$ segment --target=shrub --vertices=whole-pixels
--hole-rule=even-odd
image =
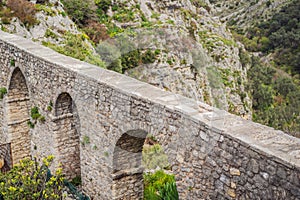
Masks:
[[[14,15],[15,16],[20,19],[21,22],[27,27],[29,27],[37,23],[38,22],[35,16],[36,12],[36,9],[33,3],[30,2],[25,0],[8,0],[7,3],[7,7],[10,8]]]
[[[7,89],[5,88],[0,88],[0,99],[3,99],[4,95],[7,94]]]
[[[9,24],[11,20],[11,19],[13,16],[10,9],[5,7],[3,7],[0,11],[0,15],[2,23],[5,24]]]
[[[75,23],[82,27],[83,27],[87,20],[93,19],[97,16],[95,15],[96,7],[94,1],[90,0],[86,1],[76,0],[62,0],[62,2],[66,11]]]
[[[178,200],[178,194],[176,186],[175,179],[174,175],[170,175],[161,170],[157,171],[153,174],[148,173],[144,174],[144,199],[159,200]]]
[[[62,175],[62,170],[58,169],[52,177],[48,168],[51,164],[54,158],[53,156],[48,156],[50,157],[45,158],[41,164],[36,161],[28,159],[21,160],[20,163],[15,165],[12,170],[5,174],[0,173],[0,194],[4,196],[6,200],[7,199],[32,199],[30,200],[46,199],[57,200],[62,198],[62,193],[63,183],[64,179]]]
[[[95,0],[95,3],[98,7],[100,9],[105,13],[107,12],[110,6],[112,6],[112,1],[110,0]]]
[[[31,118],[35,120],[39,119],[41,116],[41,114],[39,112],[37,107],[36,106],[32,108],[31,109]]]
[[[31,108],[31,117],[34,121],[34,123],[33,123],[29,121],[28,124],[30,128],[33,128],[34,126],[34,125],[32,126],[32,124],[36,124],[37,120],[38,120],[43,123],[46,121],[45,117],[40,114],[39,111],[38,107],[34,106],[36,107]]]
[[[80,186],[82,183],[81,177],[79,176],[77,176],[71,180],[71,184],[73,184],[75,186]]]
[[[141,57],[143,64],[147,64],[154,63],[156,59],[156,52],[151,51],[153,50],[148,49],[145,53],[143,53]]]
[[[98,22],[94,20],[87,20],[87,24],[83,29],[85,32],[94,43],[97,44],[101,41],[107,40],[109,37],[109,35],[107,33],[107,29],[105,25],[101,24]]]
[[[102,67],[104,67],[104,63],[102,61],[99,56],[95,55],[92,51],[90,47],[85,41],[86,39],[84,35],[80,34],[73,34],[67,31],[64,35],[64,41],[62,45],[61,46],[57,46],[57,45],[45,42],[42,43],[43,45],[51,48],[56,51],[60,53],[89,63]]]
[[[144,145],[143,152],[143,156],[142,163],[143,161],[143,166],[148,169],[156,169],[158,166],[160,169],[164,169],[169,167],[168,158],[166,154],[164,152],[162,147],[158,144],[153,144],[155,145]]]

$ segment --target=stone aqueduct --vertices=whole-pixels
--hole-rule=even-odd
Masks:
[[[52,154],[56,157],[55,163],[61,163],[65,173],[70,178],[81,174],[84,191],[94,200],[111,199],[141,199],[143,195],[143,186],[141,160],[142,156],[141,152],[147,132],[154,135],[159,141],[168,156],[172,171],[176,178],[176,184],[181,199],[300,199],[300,140],[268,127],[248,121],[198,102],[169,92],[165,92],[148,84],[130,78],[59,54],[25,39],[0,31],[0,88],[7,88],[8,93],[0,101],[0,155],[6,159],[6,165],[11,165],[24,157],[35,156],[39,158]],[[44,120],[38,120],[31,130],[27,124],[30,119],[30,109],[36,105]],[[12,160],[9,159],[10,151]]]

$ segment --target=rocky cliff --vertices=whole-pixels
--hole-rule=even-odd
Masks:
[[[269,19],[283,7],[288,4],[291,0],[258,0],[260,1],[254,0],[210,0],[210,3],[214,6],[213,12],[213,16],[217,16],[220,17],[221,21],[229,24],[229,25],[233,26],[241,31],[245,31],[247,29],[252,27],[265,20]]]
[[[110,5],[105,14],[109,20],[106,24],[107,28],[111,25],[123,31],[111,35],[115,43],[121,40],[116,39],[124,36],[134,44],[133,49],[144,49],[158,50],[154,61],[124,70],[123,72],[128,75],[170,91],[181,94],[229,111],[247,118],[251,118],[251,100],[245,88],[247,81],[247,66],[243,66],[239,59],[244,47],[234,40],[230,32],[216,14],[221,11],[207,1],[195,0],[161,0],[131,1],[116,1]],[[88,47],[90,54],[95,54],[94,48],[76,26],[66,15],[61,3],[57,1],[51,1],[46,5],[35,5],[38,11],[35,15],[39,23],[26,27],[18,18],[14,18],[7,24],[2,23],[1,29],[18,34],[51,47],[52,43],[56,45],[55,49],[63,53],[67,51],[58,46],[66,46],[66,33],[75,35],[79,34],[85,43],[85,51]],[[95,57],[81,60],[94,61]],[[120,56],[129,52],[120,52]]]
[[[220,22],[219,18],[211,15],[211,6],[209,2],[199,1],[177,1],[165,0],[161,1],[150,0],[146,1],[120,1],[117,8],[112,8],[107,11],[110,21],[118,27],[127,30],[135,30],[138,36],[143,35],[148,35],[149,37],[141,39],[135,36],[133,40],[136,45],[148,41],[147,48],[156,49],[162,50],[154,63],[141,65],[138,67],[124,71],[128,75],[173,92],[178,93],[215,106],[249,118],[251,115],[251,101],[245,89],[245,85],[247,81],[247,66],[242,66],[239,56],[242,50],[242,46],[235,42],[230,32],[224,23]],[[122,13],[124,9],[132,12],[133,17],[129,20],[124,20]],[[152,29],[152,33],[148,32]]]

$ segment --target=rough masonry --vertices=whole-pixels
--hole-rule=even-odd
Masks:
[[[163,91],[150,85],[111,71],[106,70],[59,54],[23,38],[0,32],[0,87],[8,88],[8,92],[0,102],[0,145],[10,145],[13,165],[25,157],[36,156],[40,158],[52,154],[56,157],[54,169],[60,162],[68,178],[82,176],[84,191],[94,200],[111,199],[143,199],[143,187],[141,159],[142,148],[147,134],[151,134],[156,137],[168,156],[172,171],[175,176],[180,199],[300,199],[300,140],[268,127],[245,120],[239,117],[173,93]],[[32,119],[30,112],[32,107],[37,107],[41,117],[36,120]],[[33,124],[35,128],[29,128],[28,123]]]

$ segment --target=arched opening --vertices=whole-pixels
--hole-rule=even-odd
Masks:
[[[63,171],[67,179],[70,179],[81,176],[80,159],[80,136],[78,128],[79,119],[76,112],[76,108],[71,97],[68,93],[61,93],[58,97],[55,104],[56,126],[55,136],[56,146],[56,152],[58,157],[58,161],[61,163]]]
[[[9,85],[7,99],[8,111],[8,133],[11,139],[11,149],[13,165],[17,163],[22,159],[30,156],[30,139],[28,122],[30,118],[29,112],[30,108],[30,104],[29,93],[25,78],[23,74],[19,68],[17,68],[13,71]]]
[[[114,199],[142,199],[143,195],[143,178],[142,157],[142,153],[143,147],[147,134],[148,133],[142,130],[133,130],[131,131],[125,132],[117,142],[114,150],[113,163],[113,193]]]
[[[132,130],[123,134],[117,142],[114,150],[113,159],[113,173],[112,175],[113,183],[112,187],[113,191],[113,200],[128,199],[143,199],[149,197],[148,199],[151,199],[148,194],[152,195],[149,192],[145,193],[148,196],[144,196],[144,176],[148,180],[155,176],[159,178],[163,176],[165,178],[166,177],[173,180],[175,190],[173,193],[175,194],[173,199],[176,200],[178,196],[174,176],[165,174],[161,166],[165,166],[169,167],[168,163],[168,159],[166,155],[162,152],[162,148],[157,142],[156,145],[149,145],[149,141],[151,138],[147,137],[147,132],[140,130]],[[161,160],[155,160],[161,164],[160,166],[162,170],[155,171],[160,168],[156,168],[159,164],[155,162],[154,166],[149,167],[148,163],[153,161],[152,156],[156,156]],[[150,170],[153,172],[144,174],[145,170],[148,171]],[[160,198],[154,194],[152,197],[158,199]],[[152,167],[155,167],[155,169],[152,170]],[[151,175],[155,172],[154,176]],[[149,153],[153,155],[149,156]],[[152,150],[155,149],[155,152]],[[148,184],[145,185],[147,187]]]

